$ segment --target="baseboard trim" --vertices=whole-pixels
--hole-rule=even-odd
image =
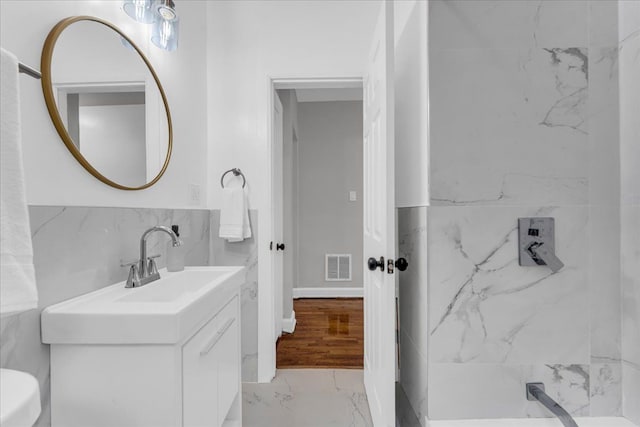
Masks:
[[[291,317],[287,318],[283,318],[282,323],[282,331],[288,333],[292,333],[296,330],[295,329],[297,323],[295,315],[295,311],[292,310],[292,314]]]
[[[363,298],[363,287],[350,287],[346,288],[328,287],[300,287],[296,288],[293,288],[293,299],[306,298]]]

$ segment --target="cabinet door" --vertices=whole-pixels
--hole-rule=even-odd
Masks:
[[[218,425],[222,425],[229,410],[239,390],[240,378],[240,365],[239,342],[239,326],[237,320],[230,325],[216,346],[216,356],[218,360]]]
[[[219,325],[215,318],[195,335],[183,348],[183,427],[217,426],[218,414],[218,374],[216,354],[213,348],[206,352],[208,344],[216,335]]]
[[[239,390],[239,360],[238,297],[236,296],[183,346],[182,352],[183,360],[183,427],[221,426],[232,402]],[[235,375],[236,383],[232,386],[229,382],[229,377]],[[236,374],[232,367],[232,359],[238,366]],[[229,397],[231,401],[227,404]],[[224,371],[229,368],[229,372]]]

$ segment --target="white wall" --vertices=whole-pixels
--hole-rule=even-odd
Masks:
[[[429,202],[429,152],[428,148],[429,116],[427,34],[428,30],[427,9],[427,2],[411,0],[396,2],[394,12],[395,50],[395,180],[396,207],[428,206]]]
[[[145,107],[142,103],[137,105],[106,105],[80,106],[80,121],[79,143],[82,154],[93,166],[105,176],[121,184],[134,187],[144,184],[147,176],[146,169],[145,130],[144,126],[145,116]]]
[[[220,174],[231,167],[240,167],[247,174],[251,206],[259,209],[262,205],[261,195],[267,193],[269,149],[266,142],[269,129],[269,78],[300,77],[358,77],[363,75],[365,60],[379,5],[379,1],[341,1],[337,2],[301,1],[217,1],[208,3],[209,81],[210,176],[211,182],[219,181]],[[221,186],[213,184],[209,190],[211,208],[219,207]]]
[[[363,122],[361,101],[299,103],[298,109],[299,138],[298,145],[298,174],[296,178],[299,184],[299,213],[298,243],[297,247],[299,268],[298,281],[293,287],[361,287],[363,283],[363,206],[362,199],[363,177]],[[325,281],[325,257],[327,253],[352,254],[352,281]],[[349,201],[349,191],[356,191],[356,201]]]
[[[207,167],[206,61],[203,53],[206,51],[205,2],[181,0],[176,7],[181,19],[179,50],[165,53],[148,42],[150,27],[136,23],[121,10],[119,1],[0,1],[0,25],[2,46],[11,51],[24,63],[39,69],[41,49],[48,32],[61,19],[74,15],[93,15],[107,20],[119,26],[146,52],[162,81],[171,108],[174,130],[174,147],[170,165],[163,178],[150,189],[132,192],[117,190],[107,186],[91,176],[79,165],[67,150],[54,128],[47,112],[39,82],[26,76],[21,77],[21,95],[22,123],[27,200],[30,205],[53,205],[143,207],[206,207]],[[191,203],[189,189],[191,182],[200,185],[202,197],[199,203]]]
[[[214,183],[208,188],[209,204],[213,209],[220,206],[220,187],[217,183],[222,172],[232,167],[241,167],[247,178],[251,209],[259,209],[259,227],[262,231],[259,243],[259,292],[262,327],[270,327],[262,323],[274,316],[270,277],[269,249],[271,217],[268,209],[270,197],[270,148],[267,143],[270,127],[270,78],[299,77],[358,77],[363,75],[366,57],[380,1],[216,1],[207,3],[208,79],[208,116],[209,182]],[[271,380],[275,353],[271,334],[266,330],[260,333],[259,381]]]

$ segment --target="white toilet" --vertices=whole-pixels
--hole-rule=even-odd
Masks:
[[[41,411],[39,385],[36,379],[31,375],[24,372],[8,369],[0,369],[0,426],[5,427],[31,427],[35,423],[39,416]]]

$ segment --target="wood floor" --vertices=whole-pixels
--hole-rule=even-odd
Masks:
[[[293,334],[283,333],[277,344],[277,368],[363,368],[364,346],[363,311],[363,298],[340,298],[338,299],[294,299],[294,310],[296,314],[297,325]]]

